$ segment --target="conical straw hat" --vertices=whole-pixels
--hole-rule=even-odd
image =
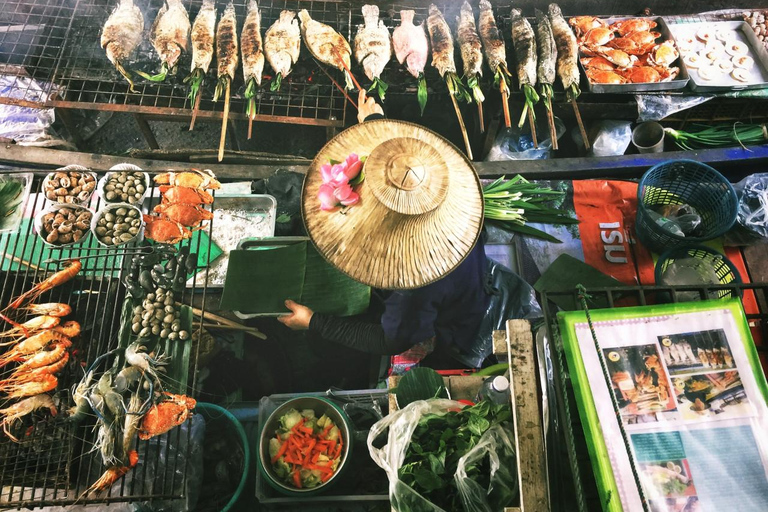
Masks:
[[[356,125],[339,134],[324,146],[313,161],[305,178],[302,196],[302,213],[307,232],[320,253],[334,266],[352,278],[370,286],[383,289],[409,289],[421,287],[439,279],[456,268],[472,249],[480,234],[483,218],[483,202],[481,185],[470,161],[452,144],[437,134],[416,124],[393,120],[375,120]],[[364,165],[365,181],[354,189],[360,194],[360,201],[352,207],[330,211],[321,211],[318,191],[323,182],[320,167],[332,160],[343,161],[352,153],[368,157]]]

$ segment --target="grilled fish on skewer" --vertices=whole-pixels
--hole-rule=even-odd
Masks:
[[[507,128],[511,127],[508,102],[510,91],[511,76],[507,67],[505,44],[503,37],[497,26],[491,4],[486,0],[481,0],[479,6],[479,32],[488,64],[494,75],[494,85],[498,87],[501,93],[505,124]]]
[[[537,9],[536,12],[537,23],[536,30],[536,37],[538,54],[537,69],[537,77],[539,92],[544,101],[547,112],[548,121],[553,149],[558,149],[556,128],[552,111],[552,105],[553,87],[556,77],[556,70],[557,50],[549,19],[543,12]]]
[[[537,77],[537,51],[534,31],[527,19],[522,16],[522,12],[518,9],[512,9],[510,20],[512,32],[512,39],[515,53],[517,74],[520,88],[524,90],[525,104],[518,126],[522,128],[527,112],[533,113],[533,107],[539,98],[534,88]]]
[[[349,44],[344,37],[329,26],[312,19],[306,9],[302,9],[299,13],[300,25],[305,44],[313,56],[322,63],[336,68],[344,72],[346,89],[350,90],[355,87],[349,72],[350,66],[350,56],[352,52]]]
[[[479,86],[479,79],[482,75],[482,65],[483,61],[482,46],[476,27],[473,11],[469,3],[465,0],[461,8],[460,16],[457,19],[457,32],[464,73],[468,87],[471,91],[475,101],[479,104],[483,102],[485,98]]]
[[[355,58],[362,67],[366,75],[373,83],[368,92],[376,90],[379,97],[383,102],[388,86],[379,78],[391,57],[392,49],[389,31],[379,18],[379,8],[375,5],[365,5],[361,8],[365,23],[359,26],[354,42]]]
[[[392,38],[393,47],[397,59],[400,64],[405,63],[408,71],[418,80],[418,89],[417,96],[422,115],[427,101],[427,87],[424,73],[429,51],[429,45],[423,25],[416,26],[413,22],[415,11],[411,10],[400,10],[401,24],[393,31]]]
[[[141,73],[139,74],[152,81],[164,81],[169,71],[174,70],[182,52],[187,50],[190,28],[189,16],[181,0],[165,0],[151,28],[151,41],[160,58],[162,66],[159,75],[151,76]]]
[[[190,82],[190,90],[189,97],[192,104],[195,104],[197,95],[212,61],[214,49],[215,27],[217,15],[214,0],[204,0],[192,26],[191,32],[192,54],[191,74],[183,81]]]
[[[143,15],[139,7],[134,4],[133,0],[120,0],[118,4],[105,23],[101,36],[101,47],[105,49],[109,60],[129,83],[131,92],[135,92],[132,78],[125,68],[124,63],[129,57],[135,48],[141,43],[144,26]]]
[[[238,63],[238,50],[237,23],[234,5],[231,1],[226,7],[222,16],[219,21],[216,33],[216,50],[218,74],[218,82],[214,96],[216,102],[223,91],[227,81],[234,79]]]
[[[276,73],[275,78],[270,87],[273,92],[279,90],[282,79],[290,74],[292,67],[298,60],[300,54],[301,34],[298,21],[293,11],[282,10],[278,19],[266,32],[264,43],[264,52],[267,60]]]
[[[568,24],[563,17],[562,12],[558,5],[553,3],[549,5],[548,13],[557,49],[557,60],[556,65],[557,73],[567,94],[569,100],[576,99],[580,93],[579,86],[579,80],[580,78],[577,61],[578,57],[578,47],[576,38]]]
[[[450,29],[441,12],[433,3],[429,8],[429,16],[427,20],[427,25],[430,38],[432,53],[432,65],[446,81],[449,91],[457,97],[467,102],[471,99],[468,92],[456,74],[456,67],[454,59],[454,44]]]
[[[261,85],[262,75],[265,60],[260,30],[261,14],[256,0],[249,0],[247,13],[241,36],[241,47],[244,79],[246,86],[244,97],[248,100],[247,113],[251,121],[256,114],[255,99],[256,87]]]

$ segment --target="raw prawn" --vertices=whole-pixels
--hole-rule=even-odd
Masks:
[[[52,331],[61,335],[67,338],[73,338],[77,336],[81,333],[81,328],[80,324],[76,321],[72,320],[64,323],[51,329]]]
[[[78,259],[70,260],[70,264],[65,268],[53,274],[33,287],[32,289],[24,293],[14,300],[6,309],[19,309],[27,300],[33,300],[38,297],[43,293],[60,285],[72,279],[81,269],[82,265]]]
[[[18,442],[18,439],[11,434],[10,430],[13,425],[22,418],[38,409],[47,408],[54,417],[57,413],[57,409],[50,395],[46,394],[41,394],[24,399],[4,409],[0,409],[0,415],[4,417],[0,422],[3,431],[13,442]]]
[[[12,387],[37,381],[41,379],[45,375],[54,375],[63,369],[69,361],[69,353],[65,351],[61,358],[48,365],[39,367],[35,369],[19,371],[19,369],[15,370],[11,377],[0,381],[0,392]]]
[[[48,346],[50,343],[55,342],[63,344],[67,347],[71,346],[71,342],[67,337],[52,330],[47,330],[33,336],[23,341],[1,356],[0,357],[0,369],[11,362],[24,360],[24,357],[34,354]]]
[[[85,491],[81,497],[109,489],[117,480],[129,472],[138,462],[138,453],[135,449],[129,452],[128,462],[128,466],[116,466],[107,468],[100,478]]]
[[[16,368],[14,372],[25,372],[50,365],[54,364],[65,356],[66,354],[67,345],[63,343],[55,343],[50,349],[41,351],[23,359],[23,364]]]
[[[72,309],[68,304],[60,303],[44,303],[42,304],[30,304],[23,308],[20,309],[28,314],[41,315],[45,315],[57,317],[65,317],[72,313]]]
[[[40,376],[33,381],[17,385],[8,386],[5,390],[8,399],[16,399],[28,397],[48,392],[56,388],[58,384],[57,378],[52,375],[46,374]]]
[[[58,326],[60,322],[60,318],[46,315],[35,317],[21,324],[16,323],[0,314],[0,318],[13,325],[13,328],[0,333],[0,339],[5,338],[15,338],[9,342],[0,343],[0,346],[6,346],[17,342],[19,338],[27,338],[37,333],[42,330],[47,330]]]

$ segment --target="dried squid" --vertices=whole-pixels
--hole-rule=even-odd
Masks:
[[[141,43],[144,26],[143,15],[139,7],[134,4],[133,0],[120,0],[118,4],[109,17],[104,25],[100,40],[101,46],[106,52],[108,58],[118,71],[129,83],[131,92],[135,92],[132,77],[125,68],[124,63],[129,57],[135,48]]]

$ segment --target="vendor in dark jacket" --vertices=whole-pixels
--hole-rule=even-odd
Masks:
[[[359,319],[345,318],[315,312],[289,299],[284,305],[292,312],[277,319],[293,330],[309,330],[323,338],[362,352],[384,355],[411,354],[409,359],[418,361],[434,350],[440,357],[430,357],[432,361],[439,360],[450,366],[446,354],[469,351],[474,342],[481,322],[487,310],[490,298],[485,285],[488,268],[482,238],[477,236],[482,222],[480,217],[474,235],[478,241],[466,255],[458,259],[457,264],[447,274],[420,287],[383,291],[383,312],[379,323],[367,323]],[[381,107],[371,98],[366,98],[365,91],[360,91],[358,118],[361,122],[384,118]],[[472,174],[472,179],[478,180],[471,167],[467,164],[467,172]],[[475,190],[469,192],[479,194],[479,187]],[[462,365],[454,361],[454,368]]]

